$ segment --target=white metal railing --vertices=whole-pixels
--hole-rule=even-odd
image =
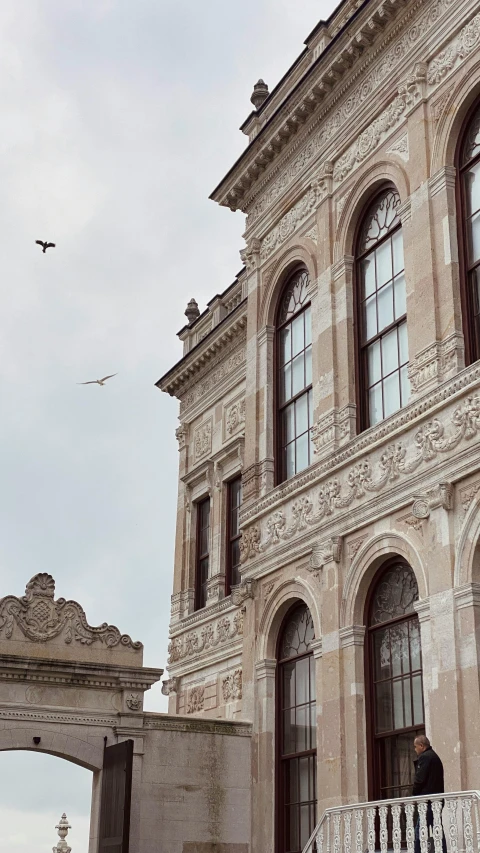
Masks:
[[[400,853],[401,849],[414,853],[415,841],[415,826],[419,822],[420,853],[430,853],[429,839],[433,839],[433,853],[443,853],[443,833],[445,837],[448,853],[480,853],[480,791],[467,791],[354,804],[326,809],[302,853],[375,853],[375,851]],[[428,826],[427,813],[429,801],[433,815],[432,825]]]

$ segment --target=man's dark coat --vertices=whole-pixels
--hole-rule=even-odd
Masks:
[[[430,794],[437,794],[444,793],[444,771],[442,762],[440,758],[430,746],[414,760],[415,768],[415,774],[413,786],[413,795],[418,796]]]

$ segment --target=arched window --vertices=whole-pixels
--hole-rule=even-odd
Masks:
[[[463,282],[462,292],[463,322],[467,362],[471,363],[480,357],[480,104],[478,104],[473,114],[468,121],[460,143],[458,161],[462,207],[460,243],[462,249]]]
[[[281,300],[277,320],[278,410],[278,458],[277,463],[278,481],[282,482],[305,468],[311,463],[313,456],[311,433],[313,424],[312,365],[311,309],[308,293],[309,277],[306,270],[301,269],[292,276],[285,287]]]
[[[413,606],[418,597],[418,589],[415,576],[410,566],[397,557],[385,566],[374,584],[367,606],[368,637],[366,662],[367,682],[367,719],[370,725],[370,795],[373,800],[410,796],[413,779],[412,751],[414,737],[425,733],[424,714],[421,644],[418,618]]]
[[[310,612],[305,604],[300,604],[289,613],[280,636],[278,657],[279,661],[278,677],[279,681],[277,715],[278,760],[279,764],[277,799],[277,836],[276,853],[301,853],[316,825],[316,716],[315,663],[311,647],[314,636],[314,627]]]
[[[360,416],[360,428],[364,429],[381,421],[405,404],[409,398],[410,388],[407,374],[408,350],[406,311],[406,290],[404,268],[402,228],[398,213],[400,198],[395,188],[387,188],[375,198],[361,224],[357,246],[357,280],[358,328],[357,342],[359,361],[359,379],[358,401]]]

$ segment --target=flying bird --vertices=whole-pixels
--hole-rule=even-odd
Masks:
[[[43,253],[46,253],[47,248],[54,248],[56,244],[49,242],[38,240],[34,241],[39,245],[43,247],[42,249]]]
[[[106,376],[101,379],[92,380],[87,382],[77,383],[78,384],[84,385],[93,384],[97,384],[103,386],[108,379],[118,374],[112,374],[107,376]]]

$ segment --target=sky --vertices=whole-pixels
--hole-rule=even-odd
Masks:
[[[145,644],[145,665],[166,667],[173,554],[178,455],[175,434],[179,404],[153,385],[182,355],[176,332],[185,324],[184,309],[192,296],[203,311],[209,298],[227,288],[239,270],[245,218],[213,203],[208,196],[247,144],[238,128],[251,111],[250,94],[259,76],[273,87],[303,48],[303,41],[318,21],[332,13],[333,0],[85,0],[2,0],[0,11],[0,413],[0,595],[22,595],[29,579],[40,570],[54,575],[57,596],[80,601],[91,624],[111,623]],[[0,853],[47,853],[56,841],[55,825],[64,810],[73,824],[69,838],[73,853],[87,853],[91,773],[59,759],[28,753],[0,753]],[[158,685],[146,698],[147,710],[167,710]],[[76,384],[117,372],[104,387]],[[54,241],[57,247],[43,254],[35,239]]]

